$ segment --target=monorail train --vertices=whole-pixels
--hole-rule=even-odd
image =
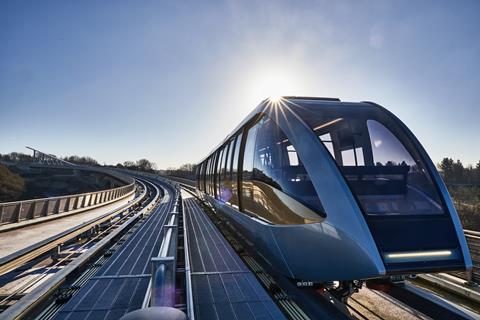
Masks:
[[[266,99],[197,166],[197,188],[200,196],[207,200],[215,207],[217,212],[233,222],[266,261],[287,277],[297,280],[326,283],[331,281],[348,282],[396,275],[471,269],[472,264],[460,220],[441,177],[422,146],[406,126],[388,110],[372,102],[351,103],[332,98],[284,97],[277,99]]]

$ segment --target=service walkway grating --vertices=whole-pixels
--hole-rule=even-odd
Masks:
[[[199,320],[258,319],[285,319],[279,308],[258,281],[255,276],[247,267],[201,208],[193,197],[184,197],[184,207],[187,225],[191,266],[192,292],[194,305],[195,319]]]
[[[96,273],[94,277],[90,278],[80,290],[60,311],[55,318],[69,320],[118,319],[127,312],[141,308],[142,304],[150,279],[150,258],[158,253],[161,244],[162,230],[168,214],[172,210],[174,190],[165,185],[167,191],[159,206],[140,226]]]

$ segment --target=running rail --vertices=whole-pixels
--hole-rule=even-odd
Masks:
[[[186,231],[185,214],[183,210],[183,202],[181,197],[180,186],[185,187],[183,184],[155,174],[128,170],[121,171],[163,182],[175,190],[174,195],[174,205],[172,210],[163,229],[164,233],[160,249],[156,257],[151,257],[151,279],[142,304],[142,308],[161,306],[175,307],[176,291],[175,284],[177,268],[178,255],[178,245],[179,233],[183,233],[183,242],[185,266],[185,294],[186,310],[189,320],[195,320],[193,306],[193,302],[188,245],[188,235]],[[195,187],[189,186],[190,190],[195,191]],[[183,223],[180,222],[180,216],[182,219]]]
[[[473,264],[473,268],[467,273],[467,280],[470,282],[474,282],[480,285],[480,232],[471,230],[464,229],[464,233],[466,238],[467,244],[469,248]]]
[[[175,307],[175,288],[177,264],[177,252],[179,215],[181,214],[181,199],[179,189],[175,187],[174,200],[174,205],[166,224],[163,229],[164,233],[160,249],[157,256],[151,258],[151,267],[152,273],[150,287],[150,305],[155,307],[162,306]]]

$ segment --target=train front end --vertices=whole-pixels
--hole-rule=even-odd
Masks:
[[[335,201],[354,201],[366,223],[385,267],[385,275],[420,273],[470,269],[472,264],[460,221],[452,201],[442,180],[434,165],[419,142],[406,126],[394,115],[382,107],[372,103],[351,103],[291,98],[285,98],[282,102],[282,107],[300,118],[323,147],[322,154],[313,154],[313,148],[307,146],[299,138],[294,145],[314,184],[330,224],[342,229],[341,223],[346,223],[344,216],[336,219],[337,212],[333,211]],[[319,161],[314,160],[324,157],[330,168],[336,167],[338,181],[334,182],[326,177],[319,168]],[[333,195],[332,191],[339,183],[351,192],[352,197],[344,197],[339,193]],[[351,213],[352,217],[359,212]]]

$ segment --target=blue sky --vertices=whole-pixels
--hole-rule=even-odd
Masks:
[[[0,2],[0,153],[27,151],[23,146],[28,145],[59,155],[90,155],[101,162],[114,163],[146,157],[162,168],[198,161],[241,121],[262,99],[273,93],[337,97],[346,101],[370,100],[382,104],[402,119],[418,137],[436,163],[445,156],[461,159],[465,163],[477,163],[480,159],[480,140],[478,95],[480,87],[480,18],[480,1],[123,1],[4,1]]]

